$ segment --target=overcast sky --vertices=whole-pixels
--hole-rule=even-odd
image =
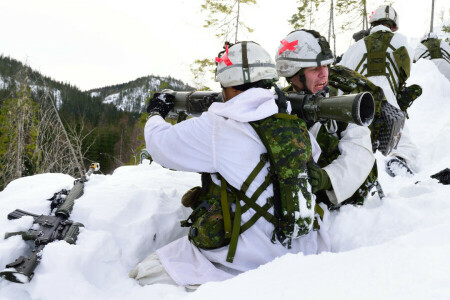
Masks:
[[[68,82],[84,90],[131,81],[139,77],[150,75],[171,76],[192,84],[193,79],[188,67],[195,59],[214,58],[222,46],[221,42],[214,36],[214,32],[202,27],[206,14],[200,11],[200,6],[205,0],[0,0],[0,54],[11,57],[26,63],[43,74],[59,81]],[[274,55],[279,41],[292,30],[287,21],[294,12],[297,6],[296,0],[257,0],[258,4],[250,9],[243,5],[241,19],[254,29],[254,33],[238,35],[240,40],[255,40]],[[400,32],[408,36],[413,45],[429,28],[431,9],[431,0],[396,0],[393,5],[400,17]],[[450,0],[435,0],[435,25],[441,23],[440,16],[444,11],[444,19],[449,19]],[[340,35],[341,39],[338,41],[337,54],[344,52],[351,42],[349,35]],[[327,22],[328,14],[318,16],[321,34],[327,36],[328,27]],[[369,11],[374,10],[384,0],[369,0]]]

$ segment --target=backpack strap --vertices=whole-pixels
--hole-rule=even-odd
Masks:
[[[367,53],[364,53],[364,54],[361,60],[357,66],[355,70],[357,72],[361,74],[363,74],[363,72],[364,72],[366,68],[366,63],[364,66],[362,70],[360,71],[358,71],[361,66],[366,59],[367,57]]]
[[[450,53],[448,53],[445,49],[441,48],[442,58],[448,62],[449,64],[450,62]]]
[[[268,152],[261,155],[258,163],[243,183],[239,190],[229,185],[232,193],[236,196],[234,218],[227,258],[227,262],[233,262],[236,251],[239,235],[251,227],[262,217],[275,226],[272,238],[273,243],[277,238],[283,246],[290,248],[291,239],[307,233],[313,228],[315,199],[311,196],[307,186],[306,164],[311,157],[311,147],[305,122],[296,116],[284,114],[276,114],[268,118],[250,123]],[[268,173],[261,184],[249,198],[246,193],[256,177],[260,173],[269,162]],[[257,201],[263,192],[272,184],[274,196],[268,198],[264,205],[259,205]],[[255,214],[245,223],[241,225],[243,213],[250,209],[254,210]],[[273,206],[274,214],[268,212]],[[299,214],[300,205],[303,214]]]
[[[257,189],[249,199],[245,194],[251,184],[266,164],[268,160],[267,152],[260,156],[260,160],[256,167],[252,171],[242,185],[240,191],[230,185],[229,187],[237,197],[235,204],[235,209],[233,225],[231,231],[231,237],[227,257],[227,262],[233,262],[237,246],[239,235],[251,227],[260,217],[264,217],[269,222],[276,226],[277,222],[275,217],[267,211],[273,206],[269,201],[263,206],[259,206],[256,202],[259,197],[268,187],[272,183],[269,175],[267,175],[264,181]],[[245,224],[241,225],[241,214],[252,208],[256,213]],[[225,202],[221,199],[222,203],[222,208],[228,206],[224,206]],[[227,223],[225,223],[225,232],[227,235]],[[240,199],[246,204],[241,206]],[[223,210],[224,214],[224,223],[226,219],[225,214],[225,210]],[[224,193],[226,198],[226,191],[222,192],[222,199]],[[230,222],[230,227],[231,225],[231,219]]]
[[[224,223],[225,238],[230,238],[231,236],[231,219],[227,198],[227,183],[226,181],[222,176],[221,181],[221,204]]]

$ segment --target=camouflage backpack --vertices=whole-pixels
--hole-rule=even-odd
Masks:
[[[402,86],[403,86],[410,75],[410,58],[407,49],[403,46],[397,49],[390,44],[394,34],[391,32],[378,31],[367,36],[364,39],[367,51],[356,68],[355,71],[367,77],[376,76],[386,76],[391,88],[395,95],[398,95]],[[387,52],[388,48],[392,49],[392,52]],[[367,57],[366,65],[363,63]],[[394,75],[394,74],[397,76],[397,82]]]
[[[282,114],[276,114],[268,118],[250,123],[267,149],[267,153],[262,154],[259,162],[241,186],[239,190],[226,182],[224,178],[219,175],[221,186],[214,184],[209,174],[202,174],[202,187],[196,187],[187,192],[183,198],[184,206],[191,206],[194,210],[187,220],[181,222],[183,226],[190,227],[188,236],[191,242],[199,248],[212,249],[230,244],[226,261],[233,262],[239,235],[247,230],[261,217],[272,223],[275,227],[272,238],[272,243],[277,239],[285,248],[291,248],[291,240],[308,233],[313,227],[317,229],[318,225],[314,220],[315,212],[323,215],[321,208],[315,205],[315,197],[311,192],[308,181],[307,164],[311,159],[312,153],[309,135],[305,122],[294,115]],[[249,198],[245,194],[253,180],[263,169],[269,161],[269,172],[261,186]],[[256,203],[257,199],[270,184],[273,184],[274,196],[267,199],[266,205],[261,206]],[[255,214],[246,224],[241,224],[241,215],[250,209],[254,210]],[[268,213],[273,206],[274,214]],[[235,212],[230,208],[234,202]]]
[[[443,57],[440,46],[441,40],[439,39],[429,39],[421,43],[427,47],[427,51],[420,56],[419,58],[436,59],[443,58]]]

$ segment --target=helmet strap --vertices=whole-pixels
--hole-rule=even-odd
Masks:
[[[248,42],[245,41],[241,42],[242,52],[242,65],[243,79],[245,85],[245,83],[249,83],[251,82],[250,73],[248,62],[247,51],[247,43]]]
[[[313,93],[307,89],[306,81],[306,77],[304,73],[304,69],[300,69],[297,73],[287,79],[289,83],[295,87],[298,91],[298,92],[302,92],[303,91],[307,93]],[[301,88],[293,83],[292,80],[293,76],[294,77],[298,75],[299,76],[299,80],[302,86]]]

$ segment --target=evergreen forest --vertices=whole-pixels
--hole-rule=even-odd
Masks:
[[[100,162],[101,172],[105,174],[110,173],[119,166],[138,163],[141,150],[145,147],[143,132],[146,119],[145,108],[149,98],[156,91],[167,88],[182,90],[192,89],[181,81],[168,77],[146,76],[127,83],[110,86],[88,91],[83,91],[68,83],[59,82],[43,75],[17,60],[0,55],[0,190],[4,189],[9,182],[17,178],[36,174],[52,172],[65,173],[75,177],[80,177],[92,162]],[[115,95],[116,101],[104,101],[111,94]],[[123,105],[124,101],[128,103],[124,110]]]

